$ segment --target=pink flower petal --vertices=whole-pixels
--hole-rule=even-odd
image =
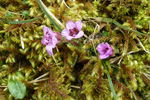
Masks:
[[[46,46],[45,39],[44,37],[41,41],[41,42],[44,46],[45,44]]]
[[[107,45],[108,49],[106,53],[106,54],[113,55],[113,50],[111,46],[106,42],[105,44]]]
[[[66,29],[64,29],[61,33],[67,40],[71,40],[73,37],[69,35],[70,32]]]
[[[102,43],[98,45],[97,48],[97,49],[100,54],[104,54],[104,50],[108,47],[104,44]]]
[[[42,44],[45,45],[48,43],[48,42],[44,36],[43,39],[41,41]]]
[[[106,42],[105,45],[109,48],[113,48]]]
[[[70,32],[66,29],[64,29],[61,33],[61,35],[66,36],[68,36]]]
[[[100,50],[100,53],[101,55],[106,54],[107,50],[106,52],[106,48],[104,48]]]
[[[51,41],[52,41],[52,44],[51,44],[53,48],[55,48],[57,43],[58,43],[58,41],[56,37],[53,37]]]
[[[85,34],[83,33],[85,32],[81,31],[73,38],[79,38],[83,36]]]
[[[75,23],[72,21],[68,21],[66,24],[66,28],[69,30],[70,29],[72,29],[76,27]]]
[[[109,55],[99,55],[100,60],[101,59],[105,59],[109,57]]]
[[[52,35],[55,36],[58,34],[54,32],[53,31]]]
[[[106,54],[111,55],[113,55],[113,49],[111,48],[109,48],[106,53]]]
[[[76,23],[75,21],[76,27],[78,30],[79,32],[82,28],[82,24],[83,25],[81,21],[77,21]]]
[[[68,40],[72,40],[74,37],[69,36],[65,38]]]
[[[47,32],[52,33],[54,32],[48,28],[49,27],[43,26],[43,32],[45,36]]]
[[[50,29],[48,27],[44,26],[43,29],[44,37],[49,37],[56,36],[57,33],[55,33]]]
[[[105,59],[112,55],[113,55],[113,50],[111,46],[107,43],[103,44],[105,43],[102,43],[98,45],[97,48],[98,52],[100,53],[99,58],[101,59]]]
[[[53,55],[52,49],[53,49],[52,45],[47,45],[46,48],[46,50],[49,55]]]

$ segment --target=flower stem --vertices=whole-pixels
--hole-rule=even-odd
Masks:
[[[117,100],[117,96],[115,92],[113,84],[110,76],[109,71],[106,64],[108,62],[106,60],[102,60],[102,64],[107,71],[107,75],[110,87],[113,94],[114,100]]]

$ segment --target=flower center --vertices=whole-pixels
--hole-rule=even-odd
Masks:
[[[105,54],[109,48],[105,48],[104,51]]]
[[[46,34],[48,38],[52,39],[52,36],[51,35],[47,30]]]
[[[46,39],[45,42],[47,46],[49,43],[49,39]]]
[[[70,32],[69,35],[75,37],[79,32],[77,28],[72,28],[74,29],[69,29]]]

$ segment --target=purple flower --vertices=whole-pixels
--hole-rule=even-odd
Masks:
[[[58,42],[58,41],[56,37],[57,33],[55,33],[47,27],[44,26],[43,29],[44,36],[41,42],[43,45],[46,45],[46,50],[49,55],[53,55],[52,49],[56,47],[56,45]]]
[[[102,43],[98,45],[97,48],[98,52],[100,53],[99,58],[101,59],[105,59],[112,55],[113,55],[113,50],[111,46],[107,43],[103,44],[105,43]]]
[[[72,21],[68,21],[66,24],[66,29],[65,29],[60,33],[64,36],[66,36],[64,37],[68,40],[72,40],[73,38],[77,39],[75,38],[79,38],[83,36],[85,34],[83,33],[85,32],[81,31],[82,27],[82,22],[80,21],[75,22],[75,23]]]

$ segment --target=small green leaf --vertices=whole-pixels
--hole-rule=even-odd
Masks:
[[[6,13],[5,16],[7,18],[10,20],[14,17],[13,13],[11,11],[10,13]]]
[[[95,54],[93,45],[92,47],[91,45],[90,50],[89,52],[91,56],[94,56]]]
[[[107,72],[107,75],[110,87],[113,94],[114,100],[117,100],[117,96],[115,92],[111,78],[109,72]]]
[[[19,21],[10,21],[7,23],[12,24],[19,24],[31,22],[37,20],[39,20],[41,18],[39,17],[35,18],[29,20]]]
[[[118,67],[114,67],[114,70],[113,75],[116,76],[119,72],[119,68]]]
[[[102,64],[107,71],[107,75],[110,87],[113,94],[114,100],[117,100],[117,96],[115,91],[114,88],[111,78],[109,72],[108,67],[110,64],[110,62],[106,60],[102,60]]]
[[[22,12],[22,14],[26,19],[29,15],[29,11],[26,11],[26,10]]]
[[[23,99],[25,97],[26,91],[26,87],[22,82],[11,79],[8,81],[8,88],[13,97],[15,97],[17,99]]]
[[[105,31],[102,31],[102,36],[104,37],[109,36],[109,33]]]
[[[112,19],[108,18],[103,18],[103,20],[107,22],[111,22],[120,27],[126,30],[134,32],[134,33],[146,36],[150,36],[147,34],[145,34],[135,30],[133,30],[129,28],[122,25],[116,21]]]
[[[6,38],[7,48],[8,46],[8,41],[10,41],[10,38],[9,40],[7,36],[4,36],[5,40]]]
[[[3,61],[1,59],[0,62],[0,68],[3,64]]]
[[[24,79],[23,75],[19,72],[17,70],[15,74],[17,75],[15,76],[19,76],[17,77]]]
[[[100,21],[105,22],[111,22],[116,25],[122,28],[122,29],[130,31],[140,35],[149,36],[150,36],[149,34],[145,34],[135,30],[133,30],[129,28],[124,26],[118,22],[110,18],[106,18],[98,17],[96,18],[91,18],[97,21],[98,22],[102,22]]]
[[[76,57],[75,55],[74,62],[71,67],[73,68],[75,65],[78,59],[78,54]]]
[[[22,2],[23,4],[27,4],[27,0],[23,0]]]

